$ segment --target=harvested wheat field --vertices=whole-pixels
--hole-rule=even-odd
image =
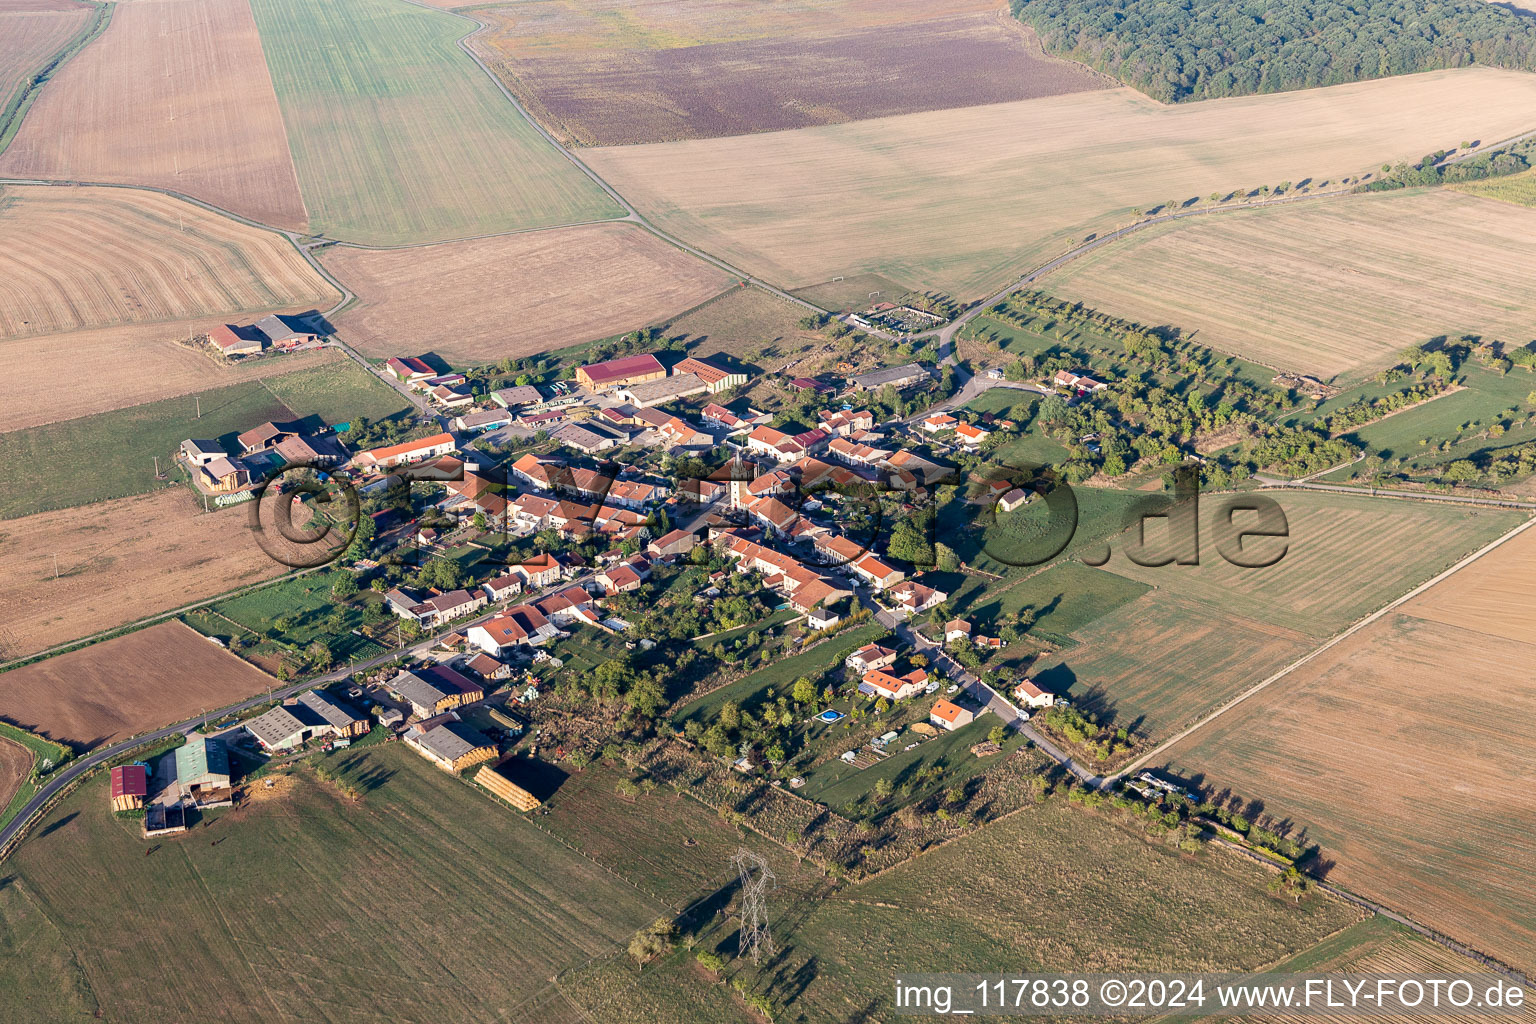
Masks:
[[[82,750],[134,735],[196,714],[203,709],[214,710],[276,685],[277,680],[212,643],[183,623],[171,621],[0,674],[0,717],[56,741]]]
[[[0,522],[0,607],[7,609],[0,631],[0,661],[21,657],[290,571],[263,552],[249,534],[248,511],[243,505],[206,515],[186,489],[178,487],[73,509],[43,513]]]
[[[1127,222],[1132,211],[1220,191],[1355,175],[1471,137],[1506,138],[1527,130],[1536,95],[1536,75],[1470,67],[1320,89],[1165,106],[1126,88],[739,137],[592,149],[583,158],[612,185],[665,228],[782,287],[805,287],[838,276],[870,271],[964,299],[982,297],[1075,239]]]
[[[286,238],[239,223],[160,193],[124,189],[47,186],[6,186],[0,189],[0,339],[34,337],[124,324],[162,322],[298,308],[328,308],[339,297]]]
[[[538,120],[569,143],[590,146],[635,144],[772,131],[1110,88],[1118,83],[1077,64],[1045,55],[1032,31],[1004,13],[955,15],[894,26],[692,45],[557,51],[545,57],[524,49],[496,50],[490,41],[521,38],[506,32],[481,38],[480,50]],[[492,13],[515,22],[537,4],[492,8]]]
[[[459,363],[481,363],[536,354],[631,330],[697,305],[732,284],[730,276],[631,224],[596,224],[398,250],[369,250],[337,246],[324,251],[326,266],[358,294],[360,301],[337,318],[338,327],[362,352],[383,356],[398,353],[403,336],[412,339],[413,350],[429,350]]]
[[[1536,619],[1529,610],[1536,604],[1536,529],[1527,531],[1279,681],[1176,745],[1166,757],[1170,770],[1263,803],[1267,814],[1305,826],[1335,881],[1526,971],[1536,968],[1536,901],[1529,884],[1529,865],[1536,861],[1536,796],[1528,782],[1536,768],[1536,695],[1529,670],[1536,661]],[[1519,603],[1486,629],[1467,628],[1469,613],[1454,600],[1457,593],[1476,594],[1484,579]],[[1504,635],[1512,617],[1524,614],[1523,640]]]
[[[0,433],[132,406],[252,379],[266,378],[348,359],[335,348],[226,363],[186,344],[187,338],[200,336],[224,318],[173,323],[132,325],[0,342],[0,361],[22,371],[0,377]]]
[[[90,8],[71,0],[61,3],[7,0],[0,3],[0,110],[4,110],[16,92],[34,72],[50,61],[90,19]]]
[[[248,0],[135,0],[116,4],[108,29],[62,68],[39,97],[0,163],[0,173],[14,177],[55,178],[151,185],[181,192],[266,224],[296,230],[305,228],[306,214],[281,115]]]
[[[1526,338],[1536,309],[1536,210],[1487,202],[1448,190],[1365,195],[1203,217],[1154,227],[1097,250],[1053,272],[1044,285],[1054,294],[1148,324],[1174,324],[1196,332],[1205,345],[1272,366],[1325,378],[1390,362],[1404,348],[1438,335],[1483,334]]]

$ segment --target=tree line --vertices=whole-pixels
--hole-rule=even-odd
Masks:
[[[1122,0],[1010,0],[1014,16],[1036,29],[1047,51],[1088,64],[1161,101],[1172,102],[1303,89],[1478,64],[1522,70],[1536,70],[1536,23],[1486,0],[1369,0],[1353,5],[1334,0],[1273,0],[1259,5],[1233,0],[1190,0],[1177,4],[1145,4]]]

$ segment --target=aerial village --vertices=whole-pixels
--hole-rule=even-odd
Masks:
[[[563,759],[590,737],[551,710],[561,692],[604,685],[624,691],[630,712],[607,728],[662,727],[738,772],[767,775],[794,792],[826,764],[854,771],[963,729],[977,758],[1000,751],[1001,722],[1065,704],[1021,671],[984,668],[1018,633],[950,615],[921,512],[939,487],[967,486],[978,502],[1011,514],[1034,494],[985,477],[985,456],[1019,428],[1006,418],[961,409],[935,373],[917,362],[816,378],[778,374],[768,410],[753,406],[753,375],[730,357],[682,358],[668,367],[652,352],[579,365],[554,380],[498,380],[435,367],[425,356],[394,356],[371,368],[419,410],[403,439],[353,448],[350,425],[253,423],[230,444],[187,437],[177,456],[195,490],[220,504],[244,502],[296,471],[345,482],[361,497],[360,536],[339,559],[349,601],[370,600],[361,649],[396,654],[311,664],[319,679],[198,730],[170,753],[112,769],[113,810],[144,815],[146,835],[176,833],[203,809],[227,806],[275,769],[313,751],[395,740],[523,812],[540,807],[536,762]],[[665,713],[700,697],[663,670],[640,671],[658,642],[743,634],[725,655],[731,667],[786,655],[842,633],[869,641],[786,689],[800,715],[801,756],[790,758],[784,734],[755,743],[740,726]],[[207,339],[223,358],[259,357],[324,343],[304,326],[269,316],[253,326],[216,328]],[[1087,376],[1061,370],[1030,387],[1074,401],[1107,386]],[[307,492],[291,499],[326,518]],[[604,663],[624,666],[603,685]],[[715,671],[708,686],[741,673]],[[985,734],[972,725],[995,711]]]

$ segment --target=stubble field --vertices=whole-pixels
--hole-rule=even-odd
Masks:
[[[502,94],[493,80],[456,46],[474,24],[457,16],[387,0],[344,0],[322,4],[288,0],[253,0],[252,8],[284,120],[312,232],[351,241],[383,245],[445,240],[493,232],[617,217],[622,211],[591,181],[547,143]]]
[[[1435,336],[1469,333],[1524,340],[1536,308],[1536,212],[1488,202],[1445,190],[1358,196],[1191,219],[1142,231],[1071,262],[1045,280],[1050,292],[1141,323],[1172,324],[1194,331],[1205,345],[1279,368],[1328,378],[1389,363],[1402,349]]]
[[[726,273],[661,241],[632,224],[598,224],[397,250],[370,250],[336,246],[324,251],[324,263],[361,298],[338,317],[338,326],[361,351],[373,355],[417,354],[429,349],[456,363],[480,363],[541,353],[638,328],[701,303],[733,283]]]
[[[1528,972],[1536,965],[1536,904],[1531,897],[1528,869],[1536,854],[1529,822],[1536,819],[1536,799],[1527,783],[1536,766],[1536,700],[1528,678],[1536,657],[1528,613],[1535,595],[1536,531],[1527,531],[1447,580],[1450,591],[1429,590],[1187,738],[1167,754],[1169,770],[1201,778],[1206,785],[1261,801],[1267,813],[1305,826],[1330,869],[1329,878]],[[1484,580],[1516,602],[1483,628],[1459,596],[1479,594]]]
[[[539,120],[569,143],[588,146],[625,145],[763,132],[1109,88],[1116,83],[1081,66],[1045,55],[1032,32],[1010,17],[995,13],[936,17],[899,25],[689,45],[640,45],[621,48],[559,49],[541,57],[540,39],[517,35],[516,28],[530,5],[516,5],[488,10],[483,16],[511,21],[476,45]]]
[[[6,186],[0,190],[0,339],[31,337],[125,324],[191,320],[206,316],[330,306],[338,296],[286,239],[230,220],[163,194],[125,189],[46,186]]]
[[[1241,569],[1224,560],[1214,548],[1212,504],[1223,496],[1206,496],[1200,565],[1147,567],[1134,564],[1123,554],[1124,538],[1116,539],[1109,570],[1154,589],[1072,634],[1079,645],[1042,659],[1032,671],[1048,689],[1069,694],[1154,742],[1166,739],[1347,627],[1520,523],[1521,514],[1329,494],[1275,494],[1291,530],[1284,557],[1270,567]],[[1277,551],[1276,540],[1252,541],[1251,555]],[[1149,540],[1160,535],[1149,527]]]
[[[152,494],[96,503],[85,511],[76,509],[44,513],[0,522],[0,607],[7,609],[0,632],[0,661],[21,657],[290,571],[262,551],[249,534],[246,507],[204,513],[184,488],[174,488]],[[59,575],[54,577],[56,555]]]
[[[978,298],[1088,234],[1128,222],[1132,210],[1239,188],[1358,174],[1469,138],[1507,138],[1529,129],[1529,112],[1536,100],[1536,76],[1473,67],[1314,90],[1164,107],[1127,88],[732,138],[591,149],[583,158],[641,209],[668,229],[783,287],[803,287],[867,270],[964,299]]]
[[[33,73],[64,47],[74,34],[86,24],[90,14],[89,7],[73,3],[49,4],[8,0],[0,5],[0,111],[5,111],[18,90]]]
[[[175,190],[270,225],[302,231],[307,220],[282,119],[247,0],[134,0],[117,4],[106,32],[63,66],[41,94],[0,163],[0,173],[13,177],[53,178],[149,185]]]
[[[201,709],[213,710],[277,685],[277,680],[212,643],[185,624],[170,621],[0,674],[0,718],[82,751],[198,714]]]

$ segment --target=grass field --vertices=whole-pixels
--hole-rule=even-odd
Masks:
[[[544,141],[455,42],[474,26],[462,18],[383,0],[352,0],[319,5],[292,0],[254,0],[251,5],[284,120],[312,232],[351,241],[382,245],[430,241],[618,216],[621,212],[597,186]]]
[[[712,723],[721,705],[728,701],[747,703],[770,686],[783,693],[800,675],[818,672],[834,666],[840,667],[846,656],[885,632],[884,626],[870,622],[841,633],[794,656],[775,662],[723,687],[718,688],[678,709],[672,717],[673,724],[679,727],[686,721],[693,720],[706,724]]]
[[[1187,859],[1057,799],[1008,817],[870,881],[844,889],[816,905],[778,909],[791,923],[775,933],[785,954],[772,973],[781,980],[770,989],[782,997],[809,978],[794,1006],[806,1020],[845,1020],[851,1007],[864,1011],[866,1020],[891,1017],[890,979],[901,971],[1233,970],[1259,967],[1305,948],[1357,918],[1357,911],[1316,896],[1297,905],[1274,899],[1264,890],[1269,875],[1249,863],[1211,853]]]
[[[1089,567],[1078,562],[1068,561],[1059,563],[998,593],[995,585],[977,588],[970,603],[956,602],[956,613],[977,622],[980,632],[996,633],[991,627],[1016,615],[1026,606],[1037,614],[1033,629],[1057,635],[1069,634],[1133,601],[1152,588],[1149,584],[1128,579],[1115,573]]]
[[[401,353],[405,337],[419,339],[452,363],[485,363],[543,353],[640,328],[690,308],[723,291],[732,281],[724,272],[665,243],[632,224],[599,224],[390,251],[334,247],[323,251],[325,264],[361,298],[338,318],[339,326],[362,352],[382,357]]]
[[[162,194],[121,189],[44,186],[6,186],[0,190],[0,339],[30,337],[123,324],[189,320],[204,316],[330,305],[337,295],[286,239],[230,220]]]
[[[1127,221],[1132,210],[1232,189],[1358,174],[1468,138],[1507,138],[1527,129],[1536,83],[1529,75],[1478,68],[1436,72],[1328,88],[1163,107],[1128,88],[733,138],[592,149],[583,158],[650,217],[690,241],[784,287],[801,287],[864,271],[973,300],[1063,249],[1067,242]]]
[[[751,363],[755,354],[764,365],[779,366],[783,358],[804,351],[826,347],[826,339],[816,333],[801,330],[796,324],[808,313],[801,307],[757,288],[738,287],[667,322],[664,327],[665,336],[683,339],[690,355],[702,357],[714,354],[727,354]]]
[[[360,659],[383,653],[381,645],[351,632],[366,623],[365,606],[371,602],[377,607],[378,597],[363,593],[348,602],[339,602],[330,595],[335,578],[331,572],[318,572],[282,582],[212,605],[212,625],[223,627],[215,634],[225,638],[237,631],[231,623],[241,625],[252,634],[277,636],[289,643],[304,647],[316,641],[324,643],[337,659]],[[279,630],[275,624],[286,619],[287,628]]]
[[[154,493],[93,504],[88,515],[70,508],[0,522],[0,605],[8,610],[0,630],[0,660],[20,657],[287,572],[248,536],[248,511],[237,508],[206,514],[185,489],[175,488]]]
[[[50,767],[59,765],[71,755],[70,749],[4,722],[0,722],[0,828],[10,822],[40,788],[32,770],[51,762]]]
[[[209,991],[218,991],[222,1017],[231,1021],[271,1021],[274,1015],[344,1024],[377,1021],[383,1006],[392,1020],[463,1023],[523,1018],[519,1006],[546,986],[554,973],[615,948],[664,911],[660,905],[396,743],[329,759],[368,791],[361,801],[346,801],[305,773],[286,795],[217,815],[209,828],[165,842],[149,857],[135,823],[118,822],[107,813],[104,779],[86,786],[7,864],[11,880],[0,896],[5,936],[34,935],[35,956],[7,957],[0,969],[0,1017],[29,1020],[34,999],[63,990],[71,1002],[124,1021],[206,1022]],[[137,939],[124,944],[99,927],[104,914]],[[46,914],[51,932],[38,929],[32,911]]]
[[[52,740],[84,750],[198,714],[201,709],[213,710],[277,685],[276,680],[219,647],[180,622],[166,622],[46,660],[32,663],[0,675],[0,717]]]
[[[1210,347],[1284,369],[1328,378],[1353,371],[1378,368],[1406,347],[1440,335],[1476,334],[1525,341],[1536,301],[1536,213],[1488,203],[1446,189],[1357,196],[1199,218],[1155,227],[1090,253],[1053,273],[1044,284],[1053,294],[1143,323],[1179,325]]]
[[[316,366],[269,380],[255,380],[112,411],[0,434],[0,494],[0,518],[6,519],[150,492],[183,478],[171,460],[180,442],[191,437],[218,440],[229,450],[238,450],[234,436],[265,421],[292,421],[311,415],[335,424],[357,414],[377,418],[404,408],[397,393],[351,362]],[[155,477],[156,457],[166,480]],[[277,395],[294,400],[293,408]]]
[[[293,372],[348,359],[334,348],[229,364],[184,344],[189,336],[202,335],[225,318],[172,323],[139,324],[0,342],[0,361],[27,368],[27,372],[0,377],[0,432],[41,425],[124,408],[249,380]]]
[[[1528,207],[1536,207],[1536,168],[1516,175],[1487,180],[1457,184],[1451,187],[1457,190],[1471,195],[1489,198]]]
[[[62,67],[40,95],[0,164],[0,173],[17,177],[54,178],[150,185],[182,192],[265,224],[302,231],[307,220],[282,120],[248,0],[136,0],[116,6],[106,32]]]
[[[680,46],[652,34],[629,46],[553,46],[537,30],[552,14],[534,5],[514,5],[485,12],[494,28],[476,40],[476,47],[538,119],[568,142],[584,145],[624,145],[770,131],[1108,88],[1116,83],[1081,66],[1045,55],[1032,31],[999,11],[951,14],[942,9],[897,24],[837,30],[835,13],[821,26],[772,35]],[[763,17],[743,2],[740,7],[742,31]],[[622,10],[592,11],[593,16],[632,17],[633,4]]]
[[[1529,628],[1536,531],[1528,531],[1334,648],[1181,742],[1166,755],[1171,770],[1262,803],[1266,813],[1305,826],[1333,880],[1411,915],[1414,919],[1529,972],[1536,964],[1536,916],[1525,869],[1536,853],[1528,823],[1536,813],[1536,799],[1524,781],[1536,767],[1536,700],[1526,680],[1536,654]]]

